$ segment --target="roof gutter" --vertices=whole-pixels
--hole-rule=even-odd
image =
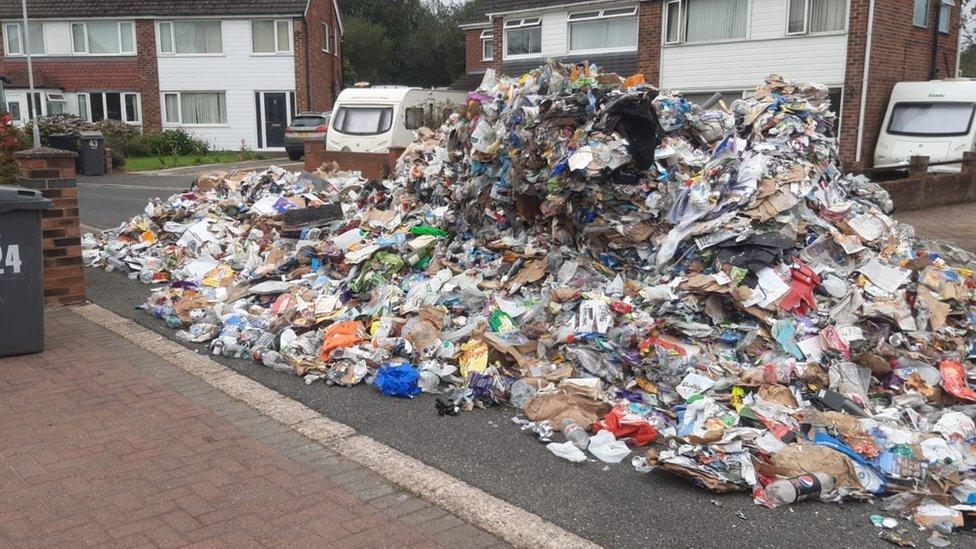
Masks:
[[[568,7],[583,6],[595,4],[607,4],[608,0],[582,0],[584,1],[569,2],[539,7],[486,13],[486,16],[490,19],[497,16],[525,13],[532,13],[548,11]],[[638,5],[642,0],[631,0],[627,1],[619,2],[620,5]]]
[[[875,0],[870,0],[868,11],[868,23],[866,35],[865,56],[862,77],[858,127],[855,162],[860,163],[862,158],[864,129],[866,114],[866,105],[869,82],[869,76],[872,48],[874,19],[875,11]]]

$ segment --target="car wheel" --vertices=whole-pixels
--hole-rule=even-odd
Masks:
[[[288,158],[293,161],[296,161],[301,160],[304,155],[302,151],[297,151],[293,150],[291,151],[287,151]]]

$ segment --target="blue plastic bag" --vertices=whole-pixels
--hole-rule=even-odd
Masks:
[[[412,398],[422,391],[418,386],[419,372],[407,363],[402,363],[398,364],[389,364],[381,367],[373,383],[382,391],[385,396],[392,397]]]

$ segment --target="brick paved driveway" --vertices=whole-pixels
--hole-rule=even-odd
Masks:
[[[47,351],[38,355],[0,359],[0,546],[67,546],[96,545],[161,547],[199,546],[438,547],[484,547],[498,544],[494,537],[395,487],[386,480],[316,444],[131,343],[67,310],[47,312]]]

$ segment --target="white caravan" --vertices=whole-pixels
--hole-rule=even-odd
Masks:
[[[900,82],[894,86],[875,152],[875,167],[895,166],[908,164],[911,156],[928,156],[931,163],[961,160],[964,152],[976,150],[976,125],[973,120],[976,109],[976,81],[963,78],[918,82]],[[961,164],[931,167],[932,172],[957,172],[961,170]]]
[[[413,131],[426,126],[436,130],[449,113],[454,111],[466,101],[466,92],[414,88],[394,86],[347,88],[341,92],[333,108],[333,114],[326,141],[326,150],[331,151],[347,151],[367,153],[387,153],[390,148],[405,147],[415,139]]]

